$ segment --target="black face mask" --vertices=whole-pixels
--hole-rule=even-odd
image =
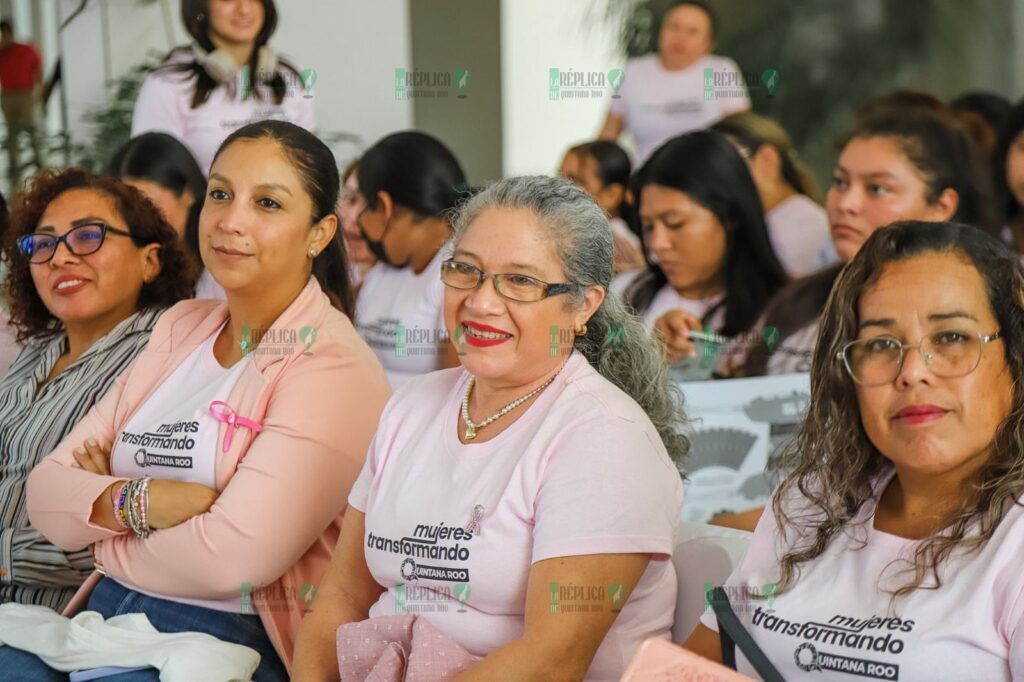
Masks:
[[[360,220],[362,214],[356,219],[356,223],[362,236],[366,243],[369,250],[375,257],[379,261],[391,267],[396,268],[402,267],[390,260],[386,251],[383,246],[383,241],[390,226],[390,221],[386,224],[381,236],[380,240],[375,241],[368,236],[364,229]]]

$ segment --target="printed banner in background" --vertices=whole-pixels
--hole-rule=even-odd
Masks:
[[[792,436],[806,411],[810,396],[809,373],[762,377],[679,383],[685,395],[685,411],[691,420],[692,450],[683,466],[688,477],[683,510],[683,521],[706,522],[719,513],[744,511],[767,504],[773,487],[766,472],[766,466]]]

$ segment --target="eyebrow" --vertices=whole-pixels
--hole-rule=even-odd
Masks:
[[[514,262],[504,264],[503,268],[509,268],[507,274],[531,273],[539,279],[544,279],[545,275],[535,266],[529,264]],[[483,260],[477,255],[463,249],[456,249],[453,253],[453,257],[461,255],[472,258],[479,262]]]
[[[106,224],[110,222],[105,219],[93,216],[77,219],[71,222],[71,227],[74,228],[82,225],[99,223]],[[55,233],[56,229],[52,226],[47,225],[36,228],[35,232],[50,232]]]
[[[257,189],[270,190],[276,190],[290,196],[294,196],[290,189],[283,185],[278,183],[264,183],[257,186]],[[222,175],[217,173],[212,173],[210,176],[210,181],[216,180],[224,183],[230,185],[230,181]]]
[[[978,322],[977,317],[963,310],[952,310],[954,311],[932,313],[928,317],[929,322],[938,322],[953,319],[967,319]],[[867,327],[877,326],[889,329],[896,325],[896,320],[892,318],[875,318],[862,321],[858,326],[858,331],[862,330]]]
[[[859,177],[868,180],[877,179],[894,180],[898,179],[896,175],[888,171],[884,171],[865,173],[860,174],[852,173],[847,169],[841,165],[837,165],[833,173],[841,173],[850,176]]]

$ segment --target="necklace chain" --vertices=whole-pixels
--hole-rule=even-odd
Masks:
[[[470,377],[462,402],[461,415],[467,427],[464,433],[465,440],[473,440],[478,430],[492,423],[525,402],[548,386],[560,373],[561,367],[559,371],[542,384],[525,395],[507,404],[497,412],[478,423],[474,423],[470,418],[468,405],[471,392],[475,382],[475,377]]]

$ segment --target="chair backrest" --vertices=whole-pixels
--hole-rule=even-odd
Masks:
[[[673,642],[683,643],[695,628],[705,608],[705,585],[709,583],[715,586],[722,585],[742,559],[752,538],[752,533],[700,523],[681,522],[676,534],[673,556],[673,563],[677,574],[678,588],[674,623],[672,631]]]

